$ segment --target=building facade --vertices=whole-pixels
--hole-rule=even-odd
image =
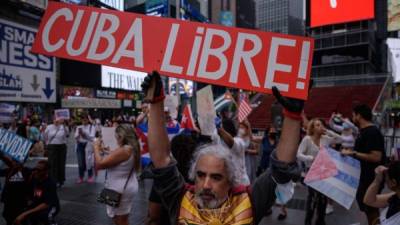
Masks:
[[[307,0],[307,35],[315,38],[315,46],[312,71],[312,75],[315,80],[317,85],[327,86],[378,83],[382,82],[386,79],[387,73],[387,52],[385,42],[387,34],[387,1],[371,0],[374,8],[374,17],[369,19],[352,20],[348,22],[343,21],[343,23],[325,24],[321,26],[311,26],[311,21],[314,14],[312,14],[312,5],[314,0]],[[316,20],[321,18],[313,18]],[[363,10],[362,7],[358,10]]]
[[[264,31],[268,31],[287,34],[300,35],[304,35],[304,1],[300,0],[255,0],[255,14],[256,28]]]

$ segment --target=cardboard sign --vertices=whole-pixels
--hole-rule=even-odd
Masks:
[[[166,95],[166,97],[164,101],[164,105],[167,109],[168,108],[170,115],[173,119],[176,119],[178,115],[177,107],[179,106],[178,100],[176,96],[170,95]]]
[[[32,144],[33,143],[29,140],[20,136],[19,136],[12,132],[10,132],[4,129],[0,128],[0,151],[7,155],[13,159],[21,163],[25,161],[27,157]]]
[[[69,120],[70,118],[70,113],[69,109],[58,109],[56,110],[55,111],[55,118],[56,120],[60,119]]]
[[[208,85],[196,93],[197,97],[198,122],[201,130],[201,134],[206,135],[212,136],[215,132],[216,128],[215,123],[216,114],[214,106],[212,89],[210,85]]]
[[[76,60],[139,71],[148,72],[155,70],[164,75],[184,79],[266,93],[271,93],[272,86],[277,86],[285,96],[303,99],[307,99],[314,44],[313,39],[309,38],[237,28],[226,27],[219,25],[198,23],[165,18],[161,18],[81,6],[50,2],[43,18],[32,50],[38,53]]]
[[[5,103],[0,103],[0,123],[11,123],[15,118],[14,112],[16,109],[15,105],[13,105]]]
[[[111,151],[116,149],[118,146],[115,136],[115,127],[102,127],[101,130],[102,140],[104,144],[104,146],[109,148]]]

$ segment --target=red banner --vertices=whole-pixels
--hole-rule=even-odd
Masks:
[[[374,18],[374,0],[315,0],[311,0],[311,27],[315,27],[348,22],[361,20],[372,19]]]
[[[158,70],[161,74],[172,77],[267,93],[271,93],[272,86],[277,86],[281,91],[283,95],[303,99],[307,99],[314,43],[313,39],[309,38],[235,28],[225,27],[218,25],[197,23],[165,18],[153,17],[136,14],[58,3],[50,2],[43,18],[33,46],[33,52],[76,60],[147,72]]]

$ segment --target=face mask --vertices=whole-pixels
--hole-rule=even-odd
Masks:
[[[277,198],[276,201],[279,204],[284,205],[291,200],[294,194],[294,183],[291,181],[285,184],[277,184],[277,186],[275,190],[275,194]]]
[[[246,135],[246,133],[245,129],[241,128],[238,130],[239,137],[240,136],[242,137]]]
[[[276,137],[276,133],[269,133],[269,137],[273,139],[277,138]]]

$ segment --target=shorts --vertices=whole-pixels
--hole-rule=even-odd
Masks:
[[[108,205],[106,207],[107,215],[111,218],[115,217],[116,216],[126,215],[130,213],[133,203],[133,193],[125,192],[124,192],[121,198],[120,205],[117,207],[112,207]]]

